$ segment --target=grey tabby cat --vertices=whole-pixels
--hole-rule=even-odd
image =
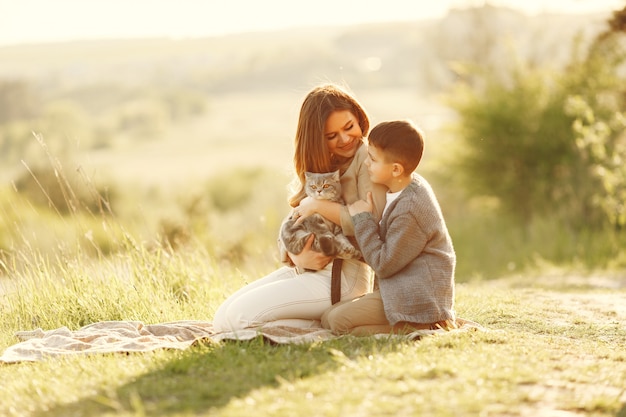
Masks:
[[[352,258],[361,258],[361,253],[343,234],[340,226],[326,219],[321,215],[316,213],[307,217],[298,225],[294,225],[297,218],[291,216],[286,218],[281,225],[280,236],[286,250],[297,255],[301,252],[311,234],[316,236],[311,248],[328,256],[347,259]],[[307,196],[319,200],[327,200],[342,203],[340,177],[339,170],[328,173],[315,173],[305,172],[305,192]]]

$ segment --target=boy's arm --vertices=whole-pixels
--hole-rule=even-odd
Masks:
[[[354,215],[353,219],[355,226],[355,235],[365,260],[374,270],[379,278],[384,279],[394,275],[405,267],[422,253],[427,243],[427,237],[413,214],[408,211],[391,215],[386,235],[382,239],[379,235],[379,228],[371,213],[361,212]]]
[[[359,200],[348,206],[350,216],[353,216],[359,213],[366,212],[373,213],[373,208],[372,193],[368,192],[366,197],[368,201]]]

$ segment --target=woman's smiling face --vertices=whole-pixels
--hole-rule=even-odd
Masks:
[[[327,119],[325,124],[324,133],[330,153],[341,157],[348,158],[353,157],[363,136],[363,134],[358,120],[350,110],[338,110],[331,113]]]

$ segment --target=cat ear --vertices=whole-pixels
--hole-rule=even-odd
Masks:
[[[337,170],[333,172],[333,174],[332,178],[338,181],[340,180],[340,172],[341,171]]]

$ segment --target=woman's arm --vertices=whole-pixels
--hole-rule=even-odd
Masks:
[[[338,225],[340,225],[340,213],[342,205],[339,203],[326,200],[316,200],[310,197],[307,197],[302,200],[297,208],[297,212],[300,214],[296,224],[300,223],[305,218],[316,213],[320,214],[320,215]]]

